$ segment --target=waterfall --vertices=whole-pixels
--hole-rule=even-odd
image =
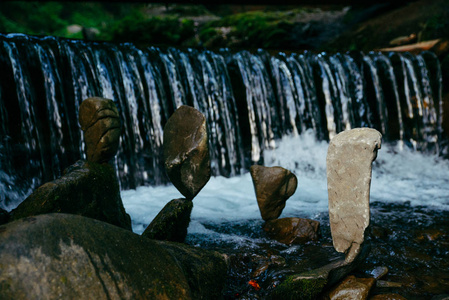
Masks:
[[[96,96],[112,99],[118,107],[122,122],[122,135],[115,163],[122,190],[144,185],[159,185],[167,182],[161,154],[164,124],[177,107],[184,104],[194,106],[206,116],[211,148],[212,171],[214,175],[233,176],[245,172],[252,164],[263,163],[263,150],[276,148],[276,141],[286,135],[296,136],[311,130],[319,140],[329,140],[340,131],[356,127],[372,127],[378,129],[387,141],[396,141],[419,150],[437,151],[442,132],[441,72],[437,57],[429,52],[418,55],[391,53],[312,54],[308,53],[272,56],[260,49],[257,53],[221,51],[164,49],[153,48],[139,49],[131,44],[113,44],[88,42],[50,37],[40,38],[17,34],[0,35],[0,205],[6,207],[39,185],[60,176],[63,169],[85,156],[83,139],[78,122],[78,108],[84,98]]]

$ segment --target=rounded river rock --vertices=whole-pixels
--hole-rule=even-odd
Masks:
[[[266,221],[276,219],[279,217],[282,212],[289,197],[293,195],[297,187],[297,179],[295,175],[288,170],[281,167],[266,167],[258,165],[253,165],[250,170],[256,194],[258,204],[262,218]]]
[[[163,138],[164,142],[164,160],[167,173],[171,181],[180,192],[189,200],[193,199],[209,180],[211,175],[208,139],[206,124],[206,120],[203,114],[194,108],[189,106],[180,106],[169,119],[165,125]]]
[[[87,152],[87,160],[93,162],[101,163],[106,162],[113,158],[116,154],[118,149],[121,129],[120,128],[120,121],[118,111],[113,101],[112,100],[96,97],[85,99],[81,104],[79,110],[79,122],[84,133]]]

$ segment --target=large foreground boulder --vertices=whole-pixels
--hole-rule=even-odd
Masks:
[[[226,272],[226,264],[222,255],[214,252],[178,244],[154,241],[109,224],[80,216],[63,214],[47,214],[23,219],[0,226],[0,299],[7,299],[78,299],[220,299]]]
[[[171,181],[174,185],[187,199],[192,200],[209,180],[211,175],[210,164],[210,159],[207,130],[206,125],[206,120],[203,114],[194,108],[189,106],[180,106],[169,119],[164,128],[164,134],[163,138],[164,142],[163,148],[165,167],[168,175]]]
[[[68,168],[63,176],[51,182],[46,183],[37,189],[19,205],[16,209],[12,211],[11,221],[26,217],[50,213],[67,213],[80,215],[103,221],[126,229],[131,230],[131,220],[129,215],[125,211],[120,194],[119,184],[113,167],[108,164],[101,164],[83,161],[78,161],[77,163]]]
[[[257,165],[253,165],[250,169],[252,179],[256,194],[257,201],[262,218],[266,221],[275,219],[279,217],[285,207],[286,201],[295,193],[297,186],[297,177],[287,169],[278,166],[272,167],[268,167]]]

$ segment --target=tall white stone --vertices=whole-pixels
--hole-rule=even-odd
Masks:
[[[360,251],[360,246],[364,242],[366,229],[369,225],[370,217],[369,201],[370,195],[370,188],[372,168],[372,162],[376,159],[377,151],[381,146],[381,135],[377,130],[368,128],[358,128],[346,131],[340,133],[332,139],[329,145],[327,157],[327,171],[329,206],[329,214],[332,237],[335,249],[339,252],[345,253],[347,262],[353,261]]]

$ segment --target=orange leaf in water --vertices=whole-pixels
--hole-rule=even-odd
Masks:
[[[252,279],[247,283],[250,285],[257,291],[260,290],[260,285],[258,284],[256,280]]]

